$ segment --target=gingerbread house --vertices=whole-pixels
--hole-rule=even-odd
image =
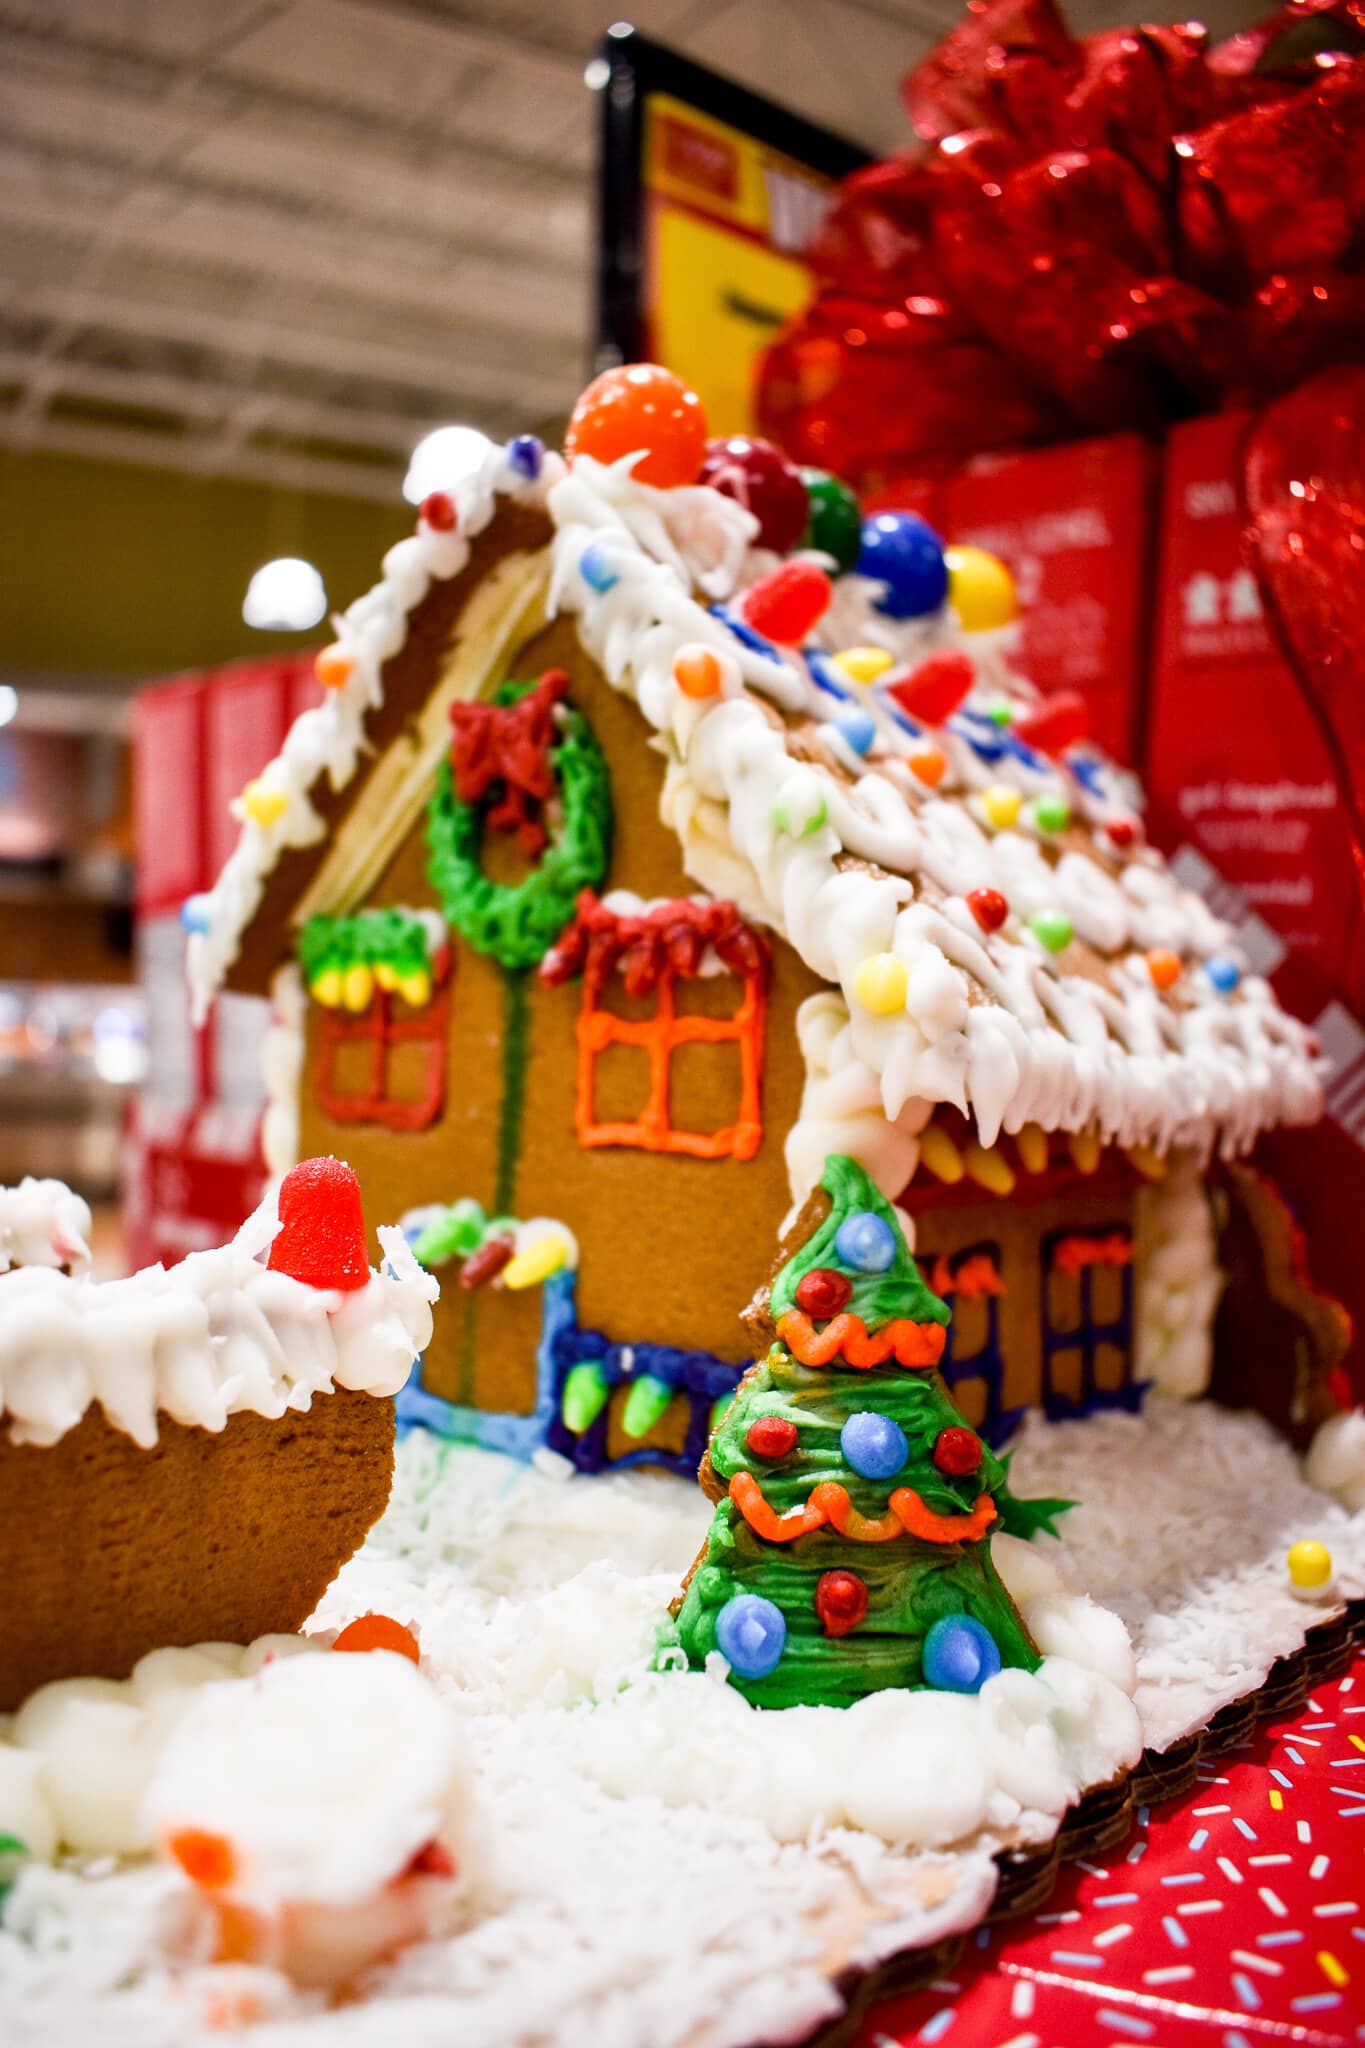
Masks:
[[[828,478],[798,479],[772,450],[686,448],[697,427],[681,403],[682,445],[651,414],[579,408],[567,461],[527,436],[497,447],[424,507],[318,662],[327,695],[238,802],[242,835],[213,892],[187,906],[190,976],[201,1013],[221,985],[274,997],[265,1144],[272,1172],[307,1154],[341,1152],[446,1283],[431,1344],[399,1414],[522,1456],[548,1445],[584,1468],[653,1458],[692,1471],[747,1358],[738,1317],[756,1266],[833,1151],[854,1155],[903,1211],[925,1276],[955,1307],[946,1375],[968,1417],[997,1442],[1031,1403],[1058,1415],[1217,1388],[1305,1431],[1332,1406],[1324,1382],[1344,1332],[1275,1251],[1274,1201],[1234,1163],[1267,1126],[1313,1120],[1320,1110],[1313,1047],[1202,900],[1181,886],[1142,832],[1140,790],[1087,740],[1083,705],[1015,672],[1009,577],[990,558],[947,550],[909,514],[866,520]]]

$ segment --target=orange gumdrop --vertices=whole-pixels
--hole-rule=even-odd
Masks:
[[[229,1884],[236,1873],[236,1858],[229,1840],[215,1833],[191,1828],[178,1831],[166,1838],[165,1848],[193,1883],[205,1889],[219,1889]]]
[[[324,688],[331,690],[342,688],[354,669],[354,660],[339,643],[334,642],[319,651],[315,658],[314,667],[317,678]]]
[[[565,436],[565,456],[587,455],[606,465],[642,449],[645,453],[632,471],[635,479],[666,489],[695,481],[705,455],[708,439],[706,416],[699,396],[673,373],[655,364],[633,364],[604,371],[586,388],[573,410]]]
[[[908,757],[908,765],[919,781],[930,787],[934,787],[941,781],[947,766],[946,757],[938,747],[929,745],[912,752]]]
[[[334,1651],[362,1653],[383,1650],[406,1657],[415,1664],[420,1663],[420,1651],[416,1639],[410,1630],[390,1617],[371,1613],[357,1619],[342,1629],[333,1646]]]

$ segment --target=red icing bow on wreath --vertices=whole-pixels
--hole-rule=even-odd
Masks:
[[[485,822],[496,830],[516,833],[528,858],[536,858],[549,840],[542,808],[555,789],[550,752],[556,736],[553,714],[555,705],[567,695],[570,679],[564,670],[548,670],[533,689],[509,707],[488,702],[462,702],[451,705],[453,781],[459,800],[473,805],[492,795]]]
[[[541,978],[556,985],[582,974],[591,989],[600,989],[619,966],[629,995],[648,995],[665,970],[686,978],[698,974],[708,947],[732,973],[744,978],[763,969],[767,957],[763,941],[742,919],[733,901],[698,902],[687,898],[664,901],[635,915],[616,913],[589,891],[579,896],[575,918],[541,964]]]

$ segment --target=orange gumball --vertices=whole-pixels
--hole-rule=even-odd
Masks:
[[[1174,951],[1164,948],[1152,948],[1145,956],[1152,983],[1161,991],[1169,990],[1180,977],[1182,970],[1180,958]]]
[[[333,1645],[334,1652],[361,1653],[384,1650],[406,1657],[415,1664],[420,1662],[419,1646],[411,1631],[390,1617],[372,1613],[357,1619],[342,1629]]]
[[[703,700],[719,694],[722,686],[722,670],[719,658],[711,649],[699,644],[690,644],[680,649],[674,660],[673,669],[674,678],[684,695],[697,700]]]
[[[701,400],[677,375],[655,364],[635,364],[604,371],[584,390],[571,415],[565,438],[565,456],[587,455],[606,465],[639,450],[646,451],[633,470],[635,478],[655,487],[668,488],[695,482],[707,448],[708,428]]]

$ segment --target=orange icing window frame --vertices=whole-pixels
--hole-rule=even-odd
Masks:
[[[376,986],[365,1011],[355,1013],[329,1007],[323,1011],[321,1049],[315,1085],[316,1102],[331,1121],[342,1124],[376,1123],[399,1132],[427,1129],[441,1113],[444,1101],[447,1024],[453,959],[447,946],[434,959],[432,997],[421,1010],[397,1014],[399,997]],[[415,1042],[427,1045],[428,1054],[424,1085],[418,1097],[394,1102],[388,1095],[389,1061],[394,1048]],[[340,1048],[357,1044],[370,1046],[371,1060],[367,1087],[363,1092],[343,1091],[336,1086],[335,1069]]]
[[[612,913],[590,892],[583,892],[575,921],[542,965],[542,976],[554,984],[582,971],[585,986],[577,1026],[576,1132],[582,1147],[622,1146],[705,1159],[753,1159],[762,1141],[761,1089],[769,959],[766,943],[740,918],[734,903],[679,900],[658,904],[638,915]],[[670,1120],[669,1090],[672,1055],[688,1044],[736,1045],[740,1063],[740,1101],[736,1121],[712,1133],[674,1128]],[[630,1120],[601,1120],[595,1114],[595,1063],[602,1051],[621,1044],[645,1050],[650,1083],[641,1116]],[[743,981],[743,995],[733,1015],[723,1018],[678,1013],[675,998],[677,980],[697,977],[707,950],[713,950],[725,968]],[[626,1019],[598,1006],[598,997],[618,967],[631,996],[656,995],[656,1013],[645,1019]]]

